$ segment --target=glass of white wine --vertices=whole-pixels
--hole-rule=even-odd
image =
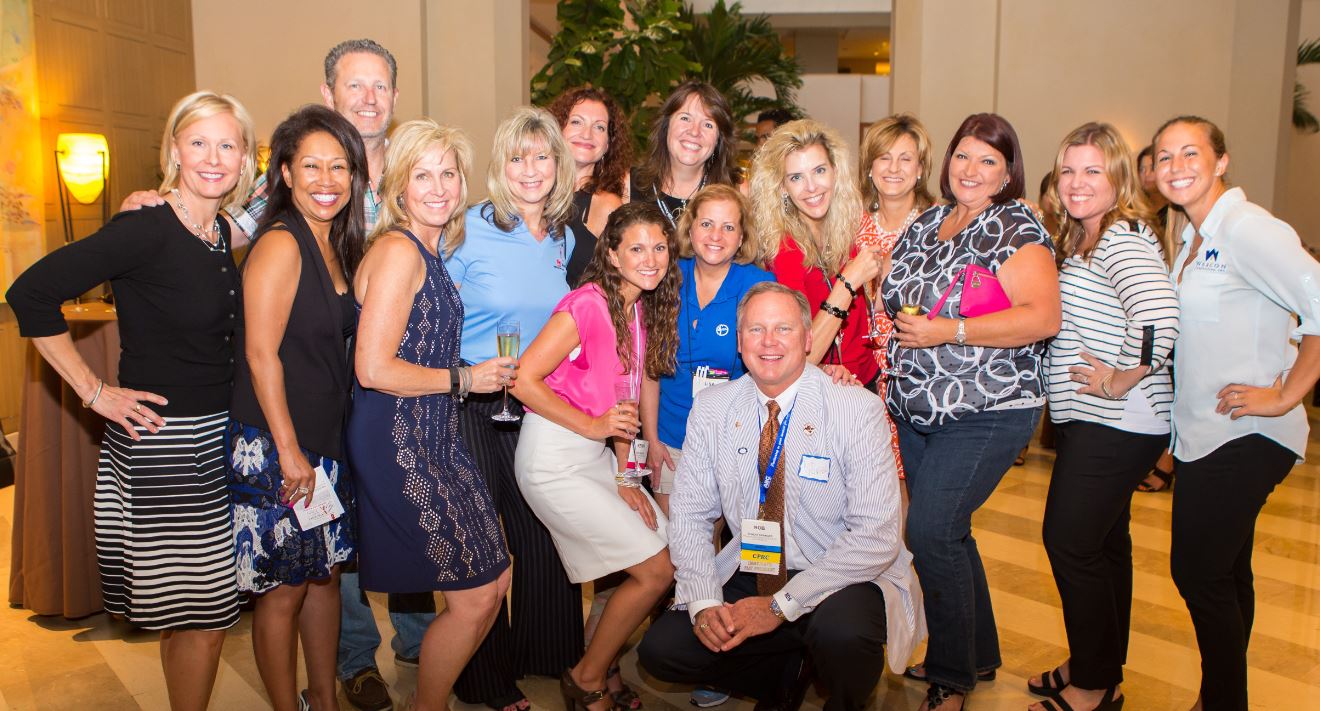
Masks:
[[[518,358],[520,354],[520,321],[513,319],[505,319],[497,322],[496,328],[498,357]],[[502,411],[492,416],[492,420],[500,422],[515,422],[521,419],[519,415],[510,412],[508,406],[508,385],[503,387],[503,404]]]
[[[624,476],[629,479],[636,481],[652,473],[645,463],[646,454],[638,452],[637,441],[635,437],[629,440],[629,450],[628,461],[625,465]],[[639,404],[639,394],[640,384],[629,375],[627,382],[615,382],[616,404],[630,406],[635,413],[640,413]]]

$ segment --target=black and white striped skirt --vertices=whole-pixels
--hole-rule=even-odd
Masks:
[[[167,417],[164,425],[155,435],[139,427],[140,441],[135,441],[117,424],[107,424],[101,449],[94,500],[95,537],[105,610],[145,629],[225,629],[237,622],[239,614],[236,570],[232,539],[232,517],[226,483],[223,437],[228,418],[226,411],[198,417]]]

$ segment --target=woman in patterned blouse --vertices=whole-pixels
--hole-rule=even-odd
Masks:
[[[930,638],[922,674],[931,682],[922,710],[957,711],[978,679],[989,679],[1001,662],[986,576],[971,531],[971,516],[990,495],[1035,428],[1045,396],[1041,367],[1045,341],[1060,329],[1060,301],[1052,245],[1040,222],[1019,199],[1024,191],[1023,161],[1016,133],[1002,116],[978,113],[965,120],[951,140],[941,172],[941,193],[950,204],[932,208],[916,219],[894,251],[882,296],[897,329],[889,347],[892,370],[886,397],[899,434],[911,504],[907,523],[908,541],[926,598],[926,614]],[[993,271],[1011,305],[999,311],[965,318],[960,312],[964,295],[960,277],[971,264]],[[981,283],[992,288],[995,281],[982,278]],[[946,290],[951,297],[937,305]]]

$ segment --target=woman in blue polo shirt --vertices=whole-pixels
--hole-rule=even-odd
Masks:
[[[458,288],[464,311],[460,350],[463,361],[477,364],[497,355],[496,323],[508,318],[520,321],[521,342],[528,345],[544,327],[557,303],[569,292],[566,269],[575,239],[567,224],[571,218],[576,166],[555,118],[545,110],[521,107],[497,127],[487,178],[488,200],[467,209],[461,243],[444,243],[446,266]],[[512,610],[501,605],[494,625],[453,687],[460,700],[504,711],[523,711],[531,706],[514,682],[527,674],[555,677],[578,662],[583,650],[583,624],[580,587],[570,583],[549,533],[528,507],[514,479],[513,462],[521,422],[497,422],[490,418],[502,408],[502,393],[469,394],[460,411],[459,427],[503,521],[510,553],[514,556]],[[509,410],[521,415],[523,407],[510,396]]]
[[[757,256],[755,241],[745,239],[750,211],[746,199],[732,186],[715,183],[699,190],[692,198],[679,223],[677,233],[679,265],[682,276],[679,311],[677,362],[674,374],[646,383],[648,390],[642,397],[644,435],[649,441],[648,461],[656,500],[666,514],[694,395],[702,388],[740,377],[745,371],[737,349],[736,314],[741,297],[756,283],[775,280],[772,274],[754,265]]]

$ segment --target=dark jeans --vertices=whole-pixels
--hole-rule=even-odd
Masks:
[[[1121,683],[1129,636],[1132,590],[1132,544],[1129,530],[1131,498],[1135,489],[1153,467],[1168,442],[1170,436],[1133,433],[1090,422],[1070,421],[1054,427],[1057,456],[1050,483],[1043,523],[1043,538],[1061,600],[1070,653],[1070,684],[1085,690],[1107,689]]]
[[[895,416],[910,499],[907,523],[908,543],[924,593],[929,639],[924,668],[930,681],[965,692],[975,687],[977,670],[995,669],[1002,664],[996,627],[984,570],[971,530],[971,516],[988,498],[1034,432],[1041,408],[978,412],[942,425],[917,425]]]
[[[1263,436],[1254,434],[1229,441],[1210,454],[1194,461],[1178,461],[1172,516],[1171,570],[1173,579],[1190,612],[1201,655],[1202,678],[1200,691],[1204,711],[1244,711],[1248,708],[1246,652],[1254,615],[1254,591],[1251,561],[1255,521],[1273,488],[1285,478],[1297,459],[1293,452]]]
[[[826,711],[852,711],[864,708],[885,666],[886,621],[883,594],[872,582],[850,585],[830,595],[814,610],[764,635],[749,638],[729,652],[713,653],[695,637],[688,611],[669,610],[651,625],[638,647],[639,664],[649,673],[662,681],[709,685],[768,702],[785,697],[799,670],[805,650],[810,654],[817,677],[827,688]],[[724,587],[724,600],[731,603],[757,594],[754,574],[736,573]]]

